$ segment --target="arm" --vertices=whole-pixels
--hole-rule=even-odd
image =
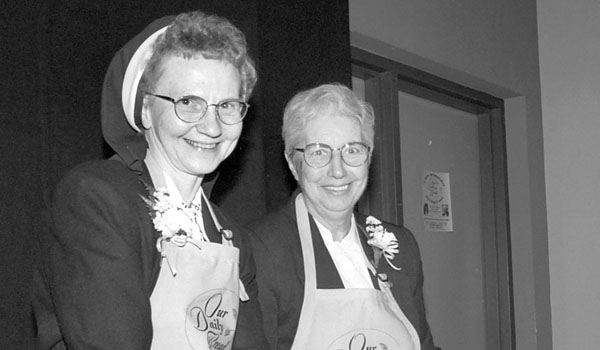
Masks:
[[[254,231],[251,235],[251,240],[254,253],[256,257],[258,294],[258,298],[263,317],[263,325],[268,343],[271,349],[278,349],[278,320],[279,310],[277,294],[273,285],[277,271],[273,271],[275,265],[271,259],[273,255],[269,251]]]
[[[435,346],[429,325],[427,320],[423,292],[424,277],[420,252],[417,242],[412,233],[405,227],[400,228],[402,234],[403,244],[407,249],[404,251],[406,260],[400,264],[409,267],[413,280],[411,294],[412,304],[416,311],[417,324],[414,325],[420,338],[422,350],[440,350],[440,348]]]
[[[288,204],[276,212],[257,222],[252,226],[253,230],[250,236],[256,263],[260,305],[263,313],[265,334],[266,334],[271,350],[290,349],[295,337],[304,298],[304,272],[302,255],[295,217],[294,195]]]
[[[421,350],[440,350],[440,348],[434,345],[433,339],[429,325],[426,318],[426,313],[424,300],[423,293],[423,287],[424,277],[422,267],[422,263],[419,257],[419,273],[417,277],[417,282],[413,291],[414,301],[418,310],[418,314],[420,315],[420,319],[419,324],[421,328],[416,331],[419,333],[421,342]]]
[[[148,286],[149,266],[143,266],[142,251],[144,247],[141,238],[145,220],[136,209],[135,197],[126,195],[129,191],[116,187],[106,179],[116,176],[97,176],[96,171],[81,169],[70,174],[57,188],[52,213],[52,235],[46,237],[47,258],[46,263],[48,283],[59,325],[68,349],[150,349],[152,330]],[[151,236],[152,231],[145,231],[146,235]]]

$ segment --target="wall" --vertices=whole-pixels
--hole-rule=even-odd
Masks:
[[[540,66],[544,145],[550,262],[551,300],[553,316],[553,337],[554,349],[598,349],[600,342],[599,322],[600,310],[600,280],[597,269],[600,264],[600,216],[598,212],[600,204],[600,155],[600,40],[600,2],[596,0],[580,0],[567,2],[559,0],[538,1],[538,11]]]
[[[510,0],[500,2],[491,0],[438,1],[428,0],[349,0],[351,39],[354,45],[504,99],[506,106],[506,125],[510,220],[512,242],[516,341],[517,349],[552,350],[552,340],[548,256],[548,237],[545,190],[544,156],[537,35],[536,1]]]

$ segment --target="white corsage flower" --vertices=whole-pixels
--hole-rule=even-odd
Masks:
[[[154,225],[157,230],[162,233],[162,237],[172,237],[175,235],[185,235],[193,230],[194,221],[193,220],[193,216],[189,214],[187,208],[176,206],[172,206],[163,211],[156,211],[153,220]]]
[[[163,238],[171,238],[177,235],[186,235],[191,234],[195,223],[195,214],[191,208],[187,207],[182,203],[178,203],[164,190],[154,190],[149,197],[145,197],[141,196],[150,210],[150,215],[152,218],[156,230],[160,232]]]
[[[163,247],[163,242],[171,242],[181,247],[189,243],[197,245],[193,240],[188,240],[188,238],[195,237],[199,237],[200,232],[196,217],[199,215],[198,208],[190,207],[181,202],[176,200],[164,189],[155,190],[146,184],[147,189],[151,193],[148,197],[140,196],[144,201],[149,209],[152,220],[155,228],[162,235],[157,239],[156,248],[166,260],[174,276],[177,274],[176,270],[166,258],[166,253]]]
[[[171,241],[181,246],[186,243],[188,237],[196,237],[199,233],[199,228],[196,217],[199,215],[197,208],[187,206],[183,203],[174,199],[167,191],[163,189],[155,190],[147,186],[150,193],[148,197],[140,196],[149,208],[151,217],[155,228],[161,235],[157,242],[157,248],[162,254],[162,241]]]
[[[398,247],[399,245],[394,233],[388,231],[381,225],[381,221],[372,216],[368,216],[366,219],[366,229],[369,234],[370,239],[366,242],[370,245],[380,250],[383,255],[390,266],[396,270],[402,270],[391,263],[391,260],[393,260],[395,255],[399,253]]]

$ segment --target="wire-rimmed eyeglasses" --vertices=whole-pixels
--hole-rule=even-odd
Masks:
[[[181,120],[188,123],[195,123],[202,119],[206,114],[209,107],[214,106],[216,110],[217,118],[224,124],[229,125],[233,125],[241,122],[245,116],[250,105],[244,101],[237,99],[227,99],[214,104],[210,104],[201,97],[192,95],[188,96],[184,96],[176,100],[172,97],[146,92],[147,94],[173,103],[176,116]]]
[[[295,148],[295,150],[303,153],[306,164],[314,168],[320,168],[325,166],[330,163],[334,151],[340,151],[341,158],[346,165],[353,167],[357,167],[366,163],[370,154],[370,147],[363,143],[359,142],[351,142],[337,148],[333,148],[327,144],[321,143],[314,143],[307,145],[303,148]]]

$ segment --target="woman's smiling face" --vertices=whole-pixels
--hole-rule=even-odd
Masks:
[[[365,164],[355,167],[349,166],[343,162],[340,151],[334,151],[330,162],[322,168],[312,168],[305,163],[302,152],[296,151],[290,156],[286,156],[290,169],[302,189],[309,210],[313,215],[317,215],[326,220],[346,216],[351,214],[356,203],[366,188],[368,177],[369,160]],[[303,141],[295,148],[303,148],[307,145],[314,143],[326,144],[335,149],[351,142],[364,142],[361,137],[361,123],[356,119],[339,115],[336,110],[331,108],[321,111],[320,115],[308,122],[303,132]]]
[[[201,176],[213,172],[223,160],[227,158],[234,149],[242,131],[242,123],[227,125],[220,122],[214,107],[210,107],[202,119],[194,123],[188,123],[181,120],[176,115],[173,103],[150,95],[145,95],[142,119],[150,151],[168,174],[175,177],[190,175]],[[215,104],[223,100],[240,98],[241,77],[235,67],[226,62],[201,58],[186,59],[179,57],[170,57],[165,59],[161,66],[161,74],[152,93],[171,97],[176,100],[182,97],[192,95],[201,97],[210,104]]]

